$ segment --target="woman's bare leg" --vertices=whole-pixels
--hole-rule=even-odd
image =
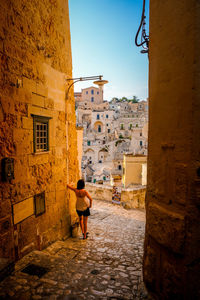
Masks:
[[[83,221],[83,216],[80,216],[79,219],[81,230],[83,235],[84,232]]]
[[[87,229],[87,225],[88,217],[87,216],[83,216],[83,224],[84,228],[83,235],[84,233],[84,238],[86,238]]]

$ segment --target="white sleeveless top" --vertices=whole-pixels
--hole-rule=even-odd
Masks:
[[[80,197],[76,195],[77,199],[76,204],[76,209],[80,211],[82,211],[86,210],[89,206],[89,200],[85,197],[87,196],[81,197]]]

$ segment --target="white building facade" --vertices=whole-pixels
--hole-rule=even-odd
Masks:
[[[139,154],[143,155],[147,155],[148,118],[148,105],[147,101],[141,101],[137,103],[121,102],[115,100],[110,102],[103,101],[102,95],[100,89],[93,87],[88,87],[90,88],[83,89],[81,95],[78,92],[78,101],[76,101],[76,109],[77,125],[84,127],[83,140],[82,174],[86,181],[104,183],[110,183],[110,180],[113,175],[117,175],[122,176],[123,168],[123,154],[131,154],[135,155]]]

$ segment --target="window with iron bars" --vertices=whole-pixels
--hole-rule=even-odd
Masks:
[[[49,119],[51,119],[50,117],[46,117],[34,115],[32,115],[33,119],[33,139],[34,151],[35,153],[40,152],[44,152],[49,151]]]

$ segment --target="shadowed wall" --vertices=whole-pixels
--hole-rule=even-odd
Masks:
[[[200,159],[200,62],[199,58],[200,48],[200,2],[196,0],[170,0],[166,1],[152,0],[150,4],[150,28],[149,79],[149,115],[150,119],[149,130],[148,184],[146,205],[147,213],[144,264],[144,280],[148,289],[158,299],[198,299],[200,295],[199,288],[200,284],[199,280],[200,236]]]

